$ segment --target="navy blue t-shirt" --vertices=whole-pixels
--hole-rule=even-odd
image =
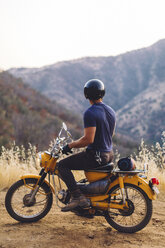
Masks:
[[[112,137],[115,127],[115,113],[113,109],[102,102],[98,103],[95,103],[85,111],[84,116],[84,128],[91,127],[96,127],[96,131],[94,141],[92,144],[88,145],[88,149],[91,149],[97,151],[104,152],[108,152],[112,150]]]

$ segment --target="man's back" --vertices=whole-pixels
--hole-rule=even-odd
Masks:
[[[88,145],[88,149],[91,149],[97,151],[104,152],[108,152],[112,150],[112,137],[114,132],[115,126],[115,113],[113,109],[102,102],[101,102],[93,104],[90,108],[88,108],[84,114],[84,126],[85,128],[90,127],[96,127],[96,132],[94,141],[92,144]]]

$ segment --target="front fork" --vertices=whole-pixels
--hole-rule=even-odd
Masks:
[[[47,174],[48,173],[44,172],[44,168],[43,170],[42,168],[39,174],[41,176],[37,184],[37,185],[34,190],[31,190],[31,194],[30,192],[31,196],[29,200],[29,203],[32,203],[34,200],[34,198],[37,193],[39,189],[39,188],[43,182]]]

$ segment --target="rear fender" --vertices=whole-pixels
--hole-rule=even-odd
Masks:
[[[41,177],[41,176],[38,175],[25,175],[20,178],[24,180],[28,178],[33,178],[38,180],[38,182]],[[48,183],[50,182],[46,179],[43,181],[50,187],[52,192],[55,193],[54,189],[51,183]]]
[[[127,183],[135,185],[140,188],[146,193],[149,198],[149,199],[154,200],[156,199],[156,195],[151,189],[149,185],[143,178],[139,177],[136,175],[130,176],[132,175],[127,175],[123,177],[124,184]],[[113,187],[118,184],[119,184],[119,178],[118,178],[110,184],[108,191]]]

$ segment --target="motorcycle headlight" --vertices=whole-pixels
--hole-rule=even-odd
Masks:
[[[56,162],[58,158],[56,158],[52,157],[50,152],[46,151],[42,153],[39,153],[40,166],[43,168],[48,169],[46,170],[54,171],[56,164]]]
[[[51,159],[51,156],[49,152],[45,151],[46,152],[39,153],[39,157],[40,165],[41,167],[46,168],[48,164],[50,159]]]

